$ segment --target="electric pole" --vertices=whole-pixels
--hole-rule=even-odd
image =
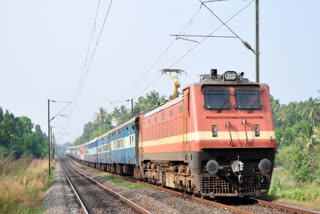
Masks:
[[[131,99],[131,107],[132,119],[134,117],[133,108],[133,99]]]
[[[48,150],[49,168],[49,177],[51,174],[51,146],[54,146],[52,145],[51,145],[53,141],[52,131],[52,127],[50,126],[50,122],[55,119],[55,118],[59,116],[62,117],[67,117],[67,115],[61,114],[71,103],[72,102],[66,101],[57,101],[48,99]],[[62,108],[56,115],[51,118],[50,115],[50,102],[57,103],[66,103],[67,105]],[[54,158],[54,153],[53,155],[53,160]]]
[[[51,137],[51,150],[52,160],[54,160],[54,138],[53,129],[51,125],[51,135],[50,133]]]
[[[51,165],[50,160],[51,162],[50,157],[51,155],[50,154],[51,150],[50,152],[50,128],[51,130],[50,121],[50,99],[48,99],[48,150],[49,166],[49,177],[51,174]]]
[[[256,0],[256,51],[255,49],[256,57],[256,82],[260,83],[260,55],[259,38],[259,0]]]

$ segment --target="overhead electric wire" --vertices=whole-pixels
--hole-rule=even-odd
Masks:
[[[206,37],[197,43],[183,55],[174,62],[169,68],[171,68],[175,66],[177,64],[189,54],[196,48],[204,42],[211,37]],[[256,0],[253,0],[250,2],[242,8],[236,13],[228,19],[223,23],[227,23],[229,22],[234,18],[237,16],[253,3]],[[136,94],[134,98],[136,97],[150,87],[153,83],[157,82],[160,78],[158,77],[156,78],[142,90],[137,94]],[[221,25],[209,34],[209,36],[211,36],[219,30],[225,25],[223,24],[221,24]]]
[[[176,61],[172,64],[172,67],[176,65],[177,64],[190,53],[196,48],[204,42],[211,37],[206,37],[204,38],[196,44],[183,55]],[[223,23],[227,23],[231,21],[231,20],[237,16],[242,12],[254,2],[256,1],[254,0],[253,0],[250,2],[242,8],[236,13],[232,16],[226,21]],[[211,36],[219,30],[225,25],[223,24],[221,24],[221,25],[209,34],[209,36]]]
[[[213,12],[214,11],[210,9],[205,3],[200,0],[199,1],[201,4],[202,5],[205,7],[206,7],[207,10],[219,20],[222,24],[223,25],[236,37],[250,50],[255,54],[254,50],[250,47],[251,48],[247,47],[250,45],[241,38],[240,37],[239,35],[228,26],[226,22],[225,22],[218,16]]]
[[[108,9],[104,18],[104,20],[101,28],[97,39],[91,56],[90,60],[88,65],[83,79],[81,83],[80,88],[78,92],[75,96],[74,101],[74,109],[76,105],[80,96],[85,82],[87,77],[87,75],[89,71],[94,57],[102,34],[106,21],[108,17],[113,0],[110,0],[110,5],[109,3]],[[72,116],[72,113],[71,114]]]
[[[75,105],[76,105],[78,100],[80,96],[85,82],[93,60],[96,52],[96,50],[98,46],[102,33],[104,29],[105,24],[109,14],[112,4],[113,0],[110,0],[110,1],[106,14],[104,18],[103,23],[101,28],[97,39],[91,56],[90,60],[85,73],[84,78],[81,84],[79,92],[77,98],[75,100]]]
[[[140,78],[146,75],[145,74],[149,73],[158,62],[164,54],[168,52],[168,51],[173,45],[176,41],[176,39],[173,39],[169,44],[161,53],[151,65],[147,70],[140,74],[136,81],[134,81],[131,87],[130,88],[138,84],[135,83],[140,80],[138,79],[142,79]],[[196,11],[191,17],[185,25],[183,26],[179,32],[180,33],[182,33],[189,24],[192,23],[193,19],[198,15],[201,9],[201,7],[199,7]],[[138,96],[134,96],[133,98],[137,97]]]
[[[79,86],[82,80],[83,74],[85,70],[86,64],[87,66],[88,57],[90,52],[91,46],[93,40],[93,36],[96,28],[96,23],[99,12],[100,4],[101,0],[98,0],[98,3],[94,19],[94,22],[92,28],[89,42],[86,54],[85,60],[83,66],[82,72],[79,80]]]
[[[88,72],[89,72],[93,60],[102,34],[108,17],[109,17],[109,15],[113,0],[110,0],[110,1],[106,14],[105,14],[103,22],[93,49],[89,62],[88,66],[87,64],[88,57],[87,55],[85,61],[84,65],[87,65],[87,66],[86,70],[84,66],[83,70],[85,71],[83,80],[82,78],[83,74],[83,72],[82,72],[79,84],[79,86],[72,100],[73,105],[70,114],[70,118],[68,121],[67,128],[68,128],[73,115],[74,110],[76,107],[86,80]],[[99,9],[100,5],[100,0],[99,0],[98,5],[98,7],[96,11],[95,18],[92,31],[90,38],[90,40],[88,50],[92,49],[90,48],[92,43],[93,33],[96,27],[96,23]]]
[[[88,73],[90,69],[93,59],[95,55],[96,49],[99,43],[100,38],[102,34],[105,24],[109,14],[112,3],[112,0],[110,0],[110,3],[106,14],[103,23],[101,30],[100,30],[98,38],[95,44],[95,46],[87,68],[84,77],[83,81],[81,83],[80,88],[78,94],[77,92],[75,98],[73,101],[74,104],[72,110],[70,118],[71,118],[75,107],[77,103],[79,98],[85,81]],[[211,36],[224,26],[228,27],[229,28],[226,24],[238,15],[255,1],[256,0],[253,0],[250,2],[241,9],[227,20],[227,21],[224,22],[220,19],[223,24],[222,24],[212,32],[208,35]],[[196,44],[177,60],[168,68],[170,68],[174,67],[177,64],[196,48],[210,37],[206,37],[200,41]],[[142,75],[149,73],[158,62],[161,57],[170,49],[176,40],[174,38],[174,40],[170,42],[168,46],[156,59],[149,69],[146,70]],[[145,87],[140,92],[136,94],[133,98],[137,97],[146,90],[152,85],[156,82],[160,80],[159,76],[158,76],[154,79]],[[180,32],[181,33],[192,21],[194,17],[198,14],[201,9],[201,7],[200,7]],[[235,35],[243,42],[244,42],[236,33]],[[235,32],[232,29],[231,30],[231,32]]]
[[[71,103],[72,102],[68,102],[67,105],[66,105],[54,116],[49,120],[52,120],[56,117],[60,115]]]

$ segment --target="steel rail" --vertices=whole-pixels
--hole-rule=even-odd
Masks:
[[[139,183],[164,191],[177,195],[181,196],[188,199],[196,201],[201,203],[219,208],[223,208],[223,209],[227,210],[241,214],[252,214],[254,213],[244,210],[234,207],[220,203],[213,201],[190,195],[180,192],[162,187],[155,185],[139,181],[135,181],[138,183]]]
[[[76,197],[77,200],[80,204],[82,210],[84,214],[89,214],[89,213],[86,208],[79,195],[71,182],[71,181],[68,176],[65,169],[63,162],[61,162],[62,168],[63,168],[63,172],[65,176],[67,181],[73,192]]]
[[[205,199],[190,195],[180,192],[170,189],[159,186],[152,184],[136,180],[123,176],[115,174],[111,174],[114,176],[125,179],[130,181],[148,186],[173,194],[178,195],[185,198],[199,202],[207,205],[225,209],[236,213],[243,214],[254,214],[254,213],[244,210],[231,206],[226,205],[221,203],[216,202]],[[85,175],[86,174],[80,172],[73,168],[76,171],[80,174],[86,177],[89,177]],[[91,167],[89,168],[95,170],[101,173],[101,170]]]
[[[73,169],[76,172],[90,181],[101,188],[109,193],[134,209],[140,213],[145,214],[152,214],[152,213],[135,203],[128,199],[116,192],[109,188],[97,181],[85,174],[77,170],[72,167],[69,168]]]
[[[205,204],[230,210],[231,211],[239,213],[248,214],[253,212],[251,212],[247,211],[230,206],[220,203],[216,202],[190,195],[170,189],[159,186],[145,182],[140,181],[133,179],[129,177],[119,175],[111,173],[114,176],[128,180],[134,182],[141,184],[143,184],[154,188],[174,194],[182,196],[182,197],[197,201]],[[285,205],[273,202],[270,202],[254,198],[250,198],[250,199],[255,201],[257,205],[258,204],[264,206],[275,208],[286,211],[294,213],[316,214],[320,214],[320,212],[301,208],[296,207],[287,205]],[[97,170],[95,171],[101,172],[101,170],[96,168],[90,167],[90,169]],[[82,165],[84,164],[79,163]],[[111,172],[106,172],[109,173]]]
[[[264,206],[280,209],[286,211],[293,212],[293,213],[310,214],[320,214],[320,212],[306,209],[296,207],[288,205],[281,204],[273,202],[269,202],[267,201],[254,198],[250,198],[253,200],[258,204]]]

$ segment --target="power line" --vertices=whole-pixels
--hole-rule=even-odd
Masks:
[[[96,28],[96,23],[99,11],[100,5],[101,0],[98,0],[98,3],[94,19],[94,22],[92,28],[89,42],[86,54],[85,60],[83,66],[82,72],[80,77],[79,84],[79,86],[82,80],[83,74],[85,70],[86,64],[87,66],[88,57],[90,52],[91,46],[93,40],[93,36]]]
[[[141,79],[141,77],[145,76],[145,74],[149,73],[153,68],[159,61],[164,54],[168,52],[168,51],[173,45],[176,41],[176,39],[173,39],[169,44],[160,54],[147,70],[142,73],[141,74],[137,79]],[[201,9],[201,7],[199,7],[195,12],[184,26],[183,26],[179,32],[180,33],[182,33],[186,28],[186,27],[192,23],[193,19],[197,18],[196,17],[199,13]],[[138,81],[134,81],[131,87],[129,88],[131,88],[137,85],[136,82]],[[134,98],[138,96],[139,94],[135,96],[134,97]],[[142,92],[144,91],[143,89]],[[149,83],[148,85],[150,85]]]
[[[85,71],[83,80],[82,78],[83,74],[83,72],[82,72],[80,80],[78,89],[76,92],[72,101],[73,101],[73,105],[70,114],[70,119],[68,120],[67,127],[68,128],[70,124],[71,118],[72,120],[73,113],[76,107],[86,80],[87,76],[88,73],[92,64],[97,48],[99,44],[100,39],[104,29],[107,19],[109,16],[109,15],[113,0],[110,0],[110,2],[106,13],[100,30],[98,36],[97,40],[96,40],[94,48],[90,58],[89,63],[86,69],[85,68],[86,63],[87,65],[88,56],[86,56],[86,57],[83,70]],[[94,30],[95,32],[97,18],[100,5],[100,0],[99,0],[97,9],[96,11],[95,18],[92,31],[91,30],[91,35],[88,49],[87,53],[90,52],[92,42],[93,34]]]
[[[221,25],[209,34],[210,35],[204,38],[198,43],[197,43],[190,49],[173,63],[169,68],[172,68],[177,64],[189,54],[196,48],[199,46],[225,25],[223,24],[221,24]],[[225,24],[229,22],[237,16],[253,3],[256,0],[253,0],[250,2],[242,8],[236,13],[232,16],[226,21],[224,22]],[[136,97],[147,89],[153,84],[158,81],[159,81],[160,78],[157,75],[157,78],[156,78],[142,90],[137,94],[136,94],[134,98]]]
[[[241,37],[226,24],[228,23],[226,23],[218,16],[204,3],[206,2],[203,2],[200,0],[199,1],[201,4],[202,5],[212,14],[223,24],[226,28],[240,40],[245,46],[255,54],[255,52],[248,43],[244,41],[244,40],[240,38]]]
[[[105,17],[97,39],[91,56],[90,60],[85,73],[83,81],[82,81],[78,95],[75,101],[75,105],[76,105],[78,100],[80,96],[85,82],[87,77],[87,75],[89,71],[91,66],[97,49],[102,33],[104,29],[105,24],[109,14],[112,4],[113,0],[110,0],[110,1]]]
[[[144,88],[138,93],[134,96],[133,95],[133,99],[135,99],[137,97],[143,92],[156,82],[159,80],[160,80],[161,75],[159,76],[158,76],[154,79]]]
[[[190,53],[196,48],[224,26],[230,21],[238,15],[256,0],[253,0],[245,6],[232,16],[226,21],[224,23],[221,19],[222,23],[222,24],[212,32],[210,33],[208,37],[206,37],[199,42],[190,49],[170,66],[169,68],[173,67],[177,64]],[[112,0],[111,0],[109,5],[108,10],[105,16],[104,21],[97,40],[94,47],[92,56],[91,57],[82,82],[81,83],[80,89],[78,93],[76,95],[74,100],[74,106],[72,110],[71,117],[79,98],[85,81],[89,70],[91,66],[93,59],[95,55],[96,49],[99,43],[100,38],[106,21],[112,4]],[[152,64],[149,69],[142,73],[142,75],[149,73],[158,62],[163,55],[171,48],[176,40],[175,39],[169,43],[168,47],[164,49],[164,50],[156,59]],[[138,97],[138,96],[156,82],[160,80],[159,76],[158,76],[154,79],[145,87],[138,93],[134,96],[132,97],[134,98]],[[180,32],[181,32],[189,25],[199,12],[202,8],[200,7]],[[238,38],[243,42],[239,36],[236,38]],[[136,85],[136,81],[132,84]]]
[[[204,38],[196,44],[183,55],[176,61],[172,64],[172,67],[179,63],[182,59],[183,59],[196,48],[204,42],[211,37],[206,37]],[[242,8],[236,13],[232,16],[226,21],[223,23],[227,23],[231,21],[231,20],[237,16],[253,3],[256,0],[253,0],[250,2]],[[219,30],[225,25],[223,24],[221,24],[221,25],[209,34],[209,36],[211,36]]]
[[[79,99],[85,82],[87,77],[87,75],[89,71],[92,64],[93,59],[95,55],[102,33],[104,29],[105,24],[109,14],[112,4],[113,0],[110,0],[110,1],[105,17],[97,39],[91,56],[90,60],[88,65],[83,79],[81,83],[80,88],[78,92],[75,96],[74,101],[74,109],[77,104],[77,103]],[[71,114],[72,116],[72,113]]]

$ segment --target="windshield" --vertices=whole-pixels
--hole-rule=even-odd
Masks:
[[[206,87],[203,89],[204,101],[204,105],[205,109],[212,110],[216,110],[220,111],[223,110],[230,109],[230,103],[229,92],[228,88],[218,88],[210,87]]]
[[[257,110],[261,109],[261,105],[260,98],[259,88],[237,88],[235,89],[236,101],[237,109],[250,110]]]

